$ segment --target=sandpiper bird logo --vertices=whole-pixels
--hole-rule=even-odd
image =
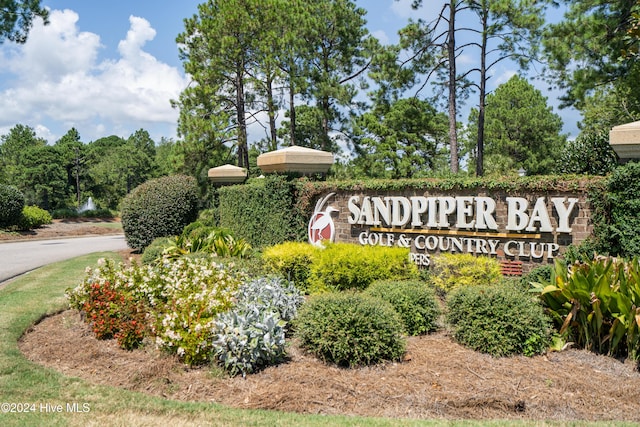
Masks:
[[[315,208],[314,212],[308,224],[308,237],[310,243],[317,246],[321,246],[324,241],[334,242],[335,237],[335,225],[331,216],[334,213],[339,211],[331,206],[324,207],[328,199],[336,193],[330,193],[322,199],[317,202]]]

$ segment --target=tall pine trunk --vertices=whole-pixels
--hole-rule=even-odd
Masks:
[[[455,26],[456,4],[455,0],[451,0],[449,7],[449,22],[447,47],[448,51],[449,75],[449,83],[448,87],[449,91],[448,98],[449,126],[450,156],[450,168],[452,173],[458,173],[459,167],[457,132],[457,106],[456,101],[457,83],[456,79],[455,36]]]
[[[290,82],[289,83],[289,104],[290,126],[290,145],[292,146],[296,145],[296,140],[295,136],[296,128],[296,113],[294,100],[295,98],[295,92],[294,88],[293,75],[292,76],[293,70],[289,77]],[[292,70],[295,68],[291,65],[290,70]]]
[[[476,164],[476,175],[479,177],[484,175],[484,133],[485,111],[486,81],[486,66],[487,44],[487,22],[489,12],[485,5],[483,5],[482,18],[481,16],[482,24],[481,56],[480,73],[480,83],[478,113],[477,145],[476,148],[477,153]]]
[[[270,144],[269,151],[277,150],[277,134],[276,123],[275,118],[276,108],[273,95],[273,77],[271,73],[269,73],[266,79],[267,110],[268,110],[270,133]]]
[[[244,90],[244,82],[243,73],[244,67],[239,63],[236,73],[236,115],[238,130],[237,138],[238,156],[238,167],[249,168],[247,133],[245,113]]]

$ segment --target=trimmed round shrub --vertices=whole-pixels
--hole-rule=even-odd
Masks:
[[[21,217],[22,211],[25,205],[25,198],[22,192],[19,191],[16,187],[2,184],[0,184],[0,227],[5,227],[17,224]]]
[[[405,332],[412,336],[424,334],[433,331],[437,328],[437,320],[441,312],[434,290],[428,287],[425,283],[417,281],[388,281],[378,281],[371,284],[364,294],[384,300],[390,303],[403,320]]]
[[[310,273],[311,265],[315,256],[320,249],[308,243],[298,242],[287,242],[266,248],[262,254],[262,258],[266,267],[272,271],[293,282],[297,288],[306,293],[308,290],[308,280]]]
[[[499,263],[496,259],[484,256],[475,256],[471,254],[459,254],[443,253],[433,257],[432,272],[430,276],[434,285],[438,288],[448,292],[460,286],[476,286],[491,285],[500,281],[502,277]]]
[[[515,287],[503,286],[469,286],[457,288],[449,294],[447,301],[447,320],[453,329],[453,335],[458,342],[474,350],[497,356],[507,356],[519,354],[531,356],[545,352],[550,343],[551,323],[544,313],[542,306],[526,292]]]
[[[45,210],[36,206],[25,206],[22,211],[20,218],[16,227],[21,230],[31,230],[53,222],[52,216]]]
[[[196,219],[198,212],[198,187],[195,178],[182,175],[174,175],[151,180],[144,183],[134,189],[122,202],[121,219],[126,240],[129,247],[140,251],[147,247],[155,238],[179,235],[185,226]]]
[[[301,346],[325,362],[334,363],[340,366],[353,367],[371,365],[386,360],[399,360],[405,353],[405,342],[402,321],[390,303],[376,298],[350,292],[315,295],[303,304],[294,323],[295,334],[300,340]]]

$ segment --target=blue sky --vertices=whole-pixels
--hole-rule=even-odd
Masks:
[[[138,129],[145,128],[157,142],[162,137],[175,138],[177,111],[171,108],[169,99],[176,99],[189,82],[179,59],[175,38],[184,29],[183,20],[197,12],[198,0],[115,0],[107,1],[69,0],[43,0],[43,5],[51,10],[50,26],[35,24],[25,45],[18,45],[8,42],[0,45],[0,136],[19,123],[33,127],[38,135],[53,143],[74,126],[85,142],[114,134],[126,138]],[[384,42],[397,42],[397,31],[407,24],[409,18],[431,20],[440,9],[441,2],[423,2],[432,6],[413,12],[409,0],[356,0],[357,5],[366,9],[369,31]],[[565,123],[565,132],[576,136],[578,115],[574,110],[557,110]],[[497,70],[489,84],[490,91],[517,71],[506,64]],[[546,91],[546,84],[533,82],[555,106],[557,94]],[[473,95],[459,118],[466,122],[468,108],[476,102]]]

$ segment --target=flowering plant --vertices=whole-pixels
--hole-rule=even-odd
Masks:
[[[241,281],[241,276],[234,275],[216,264],[203,258],[192,258],[184,257],[173,262],[171,270],[165,272],[168,278],[167,285],[162,294],[166,300],[153,311],[152,329],[156,338],[157,346],[177,355],[189,365],[200,364],[208,361],[212,348],[212,328],[215,316],[231,308],[234,295]]]
[[[155,336],[158,347],[178,355],[188,364],[205,363],[211,352],[211,330],[214,316],[231,308],[234,294],[243,277],[240,273],[231,273],[222,266],[215,263],[215,256],[197,257],[185,257],[172,261],[168,260],[157,265],[139,265],[134,262],[127,266],[108,259],[100,260],[96,268],[87,268],[85,280],[75,288],[66,291],[71,307],[87,314],[87,320],[98,327],[97,336],[105,338],[116,337],[123,348],[136,346],[147,331],[145,325],[149,324],[149,331]],[[127,319],[126,323],[116,327],[113,319]],[[90,317],[96,314],[96,318],[100,323]],[[116,299],[121,303],[116,305]]]
[[[98,339],[116,338],[121,348],[130,349],[138,347],[142,342],[145,335],[145,325],[146,309],[143,304],[137,302],[127,293],[117,289],[109,282],[91,284],[89,292],[80,309],[85,315],[86,321],[90,323],[93,331]]]

